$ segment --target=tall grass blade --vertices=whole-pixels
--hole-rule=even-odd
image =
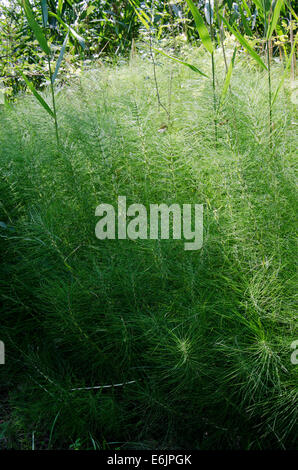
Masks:
[[[193,71],[202,75],[208,78],[208,76],[193,65],[176,58],[171,56],[164,52],[160,50],[153,48],[154,51],[161,54],[170,59],[185,66],[189,68]]]
[[[253,36],[252,32],[249,26],[248,22],[244,13],[244,10],[240,4],[240,12],[241,18],[246,35]]]
[[[59,0],[58,3],[58,11],[57,9],[59,16],[61,16],[63,7],[64,0]]]
[[[288,8],[293,16],[296,20],[297,21],[298,21],[298,17],[297,15],[291,6],[291,4],[287,1],[285,2]]]
[[[220,106],[224,103],[227,94],[231,79],[232,73],[234,67],[235,59],[237,51],[237,47],[235,47],[231,61],[229,65],[225,80],[224,85],[222,91],[220,102]]]
[[[45,101],[37,91],[33,85],[21,71],[20,73],[22,77],[26,83],[28,87],[32,92],[35,97],[46,111],[49,113],[52,118],[54,118],[54,113]]]
[[[65,39],[61,48],[60,52],[56,65],[54,73],[52,77],[52,82],[53,84],[57,76],[59,69],[60,66],[63,59],[63,58],[68,40],[69,35],[69,31],[66,35]]]
[[[41,0],[42,13],[43,27],[45,27],[47,26],[48,18],[48,13],[47,0]]]
[[[41,28],[34,18],[34,15],[30,5],[29,0],[22,0],[22,4],[29,24],[34,33],[35,36],[41,47],[44,52],[48,55],[50,54],[50,49],[47,43],[46,37],[45,36]]]
[[[247,0],[242,0],[242,1],[244,8],[246,11],[249,17],[253,16],[252,15],[251,11],[246,1]]]
[[[277,0],[274,10],[273,15],[270,22],[267,32],[267,40],[269,40],[271,38],[278,21],[280,15],[280,11],[283,5],[284,1],[285,0]]]
[[[197,8],[192,1],[193,0],[186,0],[187,3],[190,9],[194,19],[198,32],[204,46],[207,50],[207,51],[211,53],[215,50],[214,49],[211,38],[208,32],[208,30],[204,23],[204,21],[202,17]]]
[[[266,70],[267,70],[267,68],[265,64],[262,60],[260,56],[256,53],[247,41],[238,30],[234,29],[228,22],[224,17],[219,14],[220,17],[232,34],[237,38],[240,43],[247,51],[256,62],[260,65]]]
[[[256,6],[259,12],[263,12],[263,6],[261,0],[253,0],[253,2]]]
[[[50,16],[55,17],[66,30],[70,32],[70,33],[79,43],[83,50],[84,48],[85,50],[85,42],[83,38],[70,26],[63,21],[58,15],[52,12],[49,12]]]
[[[150,20],[148,16],[141,10],[142,11],[139,11],[137,6],[133,0],[129,0],[130,5],[134,8],[135,12],[139,19],[146,28],[148,31],[150,28],[149,23],[150,25]]]

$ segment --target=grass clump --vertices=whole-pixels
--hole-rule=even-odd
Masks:
[[[1,290],[2,304],[0,337],[6,344],[6,366],[1,368],[1,385],[3,425],[3,447],[28,448],[34,432],[36,446],[42,448],[220,448],[293,448],[295,444],[297,413],[297,367],[290,363],[290,344],[297,336],[294,296],[295,282],[295,187],[294,168],[297,115],[288,93],[280,94],[273,110],[274,131],[268,140],[266,74],[242,57],[233,68],[232,92],[218,114],[218,141],[214,141],[213,116],[213,91],[209,82],[180,66],[173,66],[171,77],[171,102],[172,124],[162,135],[158,130],[167,117],[158,111],[151,64],[136,57],[133,64],[90,71],[81,76],[77,84],[59,91],[56,98],[61,146],[58,153],[50,117],[29,97],[23,97],[11,110],[1,110],[1,219],[6,225],[1,228]],[[182,240],[97,240],[94,235],[96,206],[103,202],[117,205],[117,195],[127,195],[127,203],[204,203],[204,244],[200,251],[184,252]],[[166,59],[160,58],[157,71],[161,96],[168,97],[169,79]],[[194,49],[187,53],[209,74],[209,62]],[[272,84],[277,83],[281,68],[272,66]],[[112,384],[126,384],[117,387],[89,388]],[[223,59],[216,52],[213,59],[218,63]]]

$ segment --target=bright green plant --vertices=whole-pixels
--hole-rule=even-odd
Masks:
[[[191,12],[195,22],[198,33],[201,39],[203,45],[207,51],[211,55],[212,75],[213,100],[214,114],[214,123],[215,141],[217,141],[217,103],[216,92],[215,73],[214,50],[214,46],[212,41],[214,37],[214,33],[212,25],[213,21],[213,11],[210,5],[210,2],[208,2],[208,10],[210,29],[210,35],[202,17],[198,9],[194,4],[192,0],[186,0]]]
[[[53,118],[54,122],[57,145],[59,147],[60,142],[55,98],[54,83],[58,73],[65,51],[69,35],[70,34],[79,41],[80,45],[84,48],[84,41],[73,28],[62,21],[60,17],[50,12],[50,15],[58,19],[67,31],[56,65],[54,73],[52,73],[51,64],[51,50],[47,40],[46,35],[43,30],[35,19],[29,0],[22,0],[22,5],[28,22],[41,48],[46,55],[47,59],[50,82],[52,101],[52,108],[50,108],[43,98],[33,85],[22,72],[20,72],[28,87],[41,105],[49,114]],[[42,0],[41,4],[42,8],[42,18],[44,30],[46,29],[48,23],[49,15],[48,11],[47,0]]]
[[[158,134],[155,104],[155,84],[151,78],[152,62],[146,57],[115,67],[104,66],[95,72],[82,74],[80,86],[66,86],[59,99],[63,114],[59,120],[59,132],[66,158],[56,159],[52,122],[43,119],[45,110],[34,100],[23,97],[7,112],[1,112],[0,141],[0,219],[7,225],[1,227],[1,309],[0,338],[6,343],[9,356],[1,375],[2,410],[8,410],[17,430],[9,439],[9,429],[3,429],[1,445],[17,448],[31,448],[31,435],[35,431],[35,448],[66,449],[79,438],[82,450],[93,447],[90,436],[104,448],[130,448],[267,449],[294,448],[297,440],[297,367],[290,363],[290,343],[298,337],[294,301],[296,293],[295,238],[296,189],[293,168],[298,139],[290,122],[297,119],[296,108],[280,94],[275,101],[279,145],[272,148],[272,159],[263,123],[267,116],[267,76],[252,67],[246,67],[244,54],[237,54],[238,65],[233,71],[234,109],[227,93],[224,103],[224,118],[218,121],[219,143],[214,146],[214,128],[209,124],[212,89],[201,76],[181,66],[179,76],[174,76],[172,112],[175,119],[171,133]],[[96,206],[103,202],[114,204],[118,194],[128,194],[129,203],[204,203],[204,244],[200,251],[186,253],[180,240],[97,240],[94,235]],[[204,71],[210,55],[193,47],[186,50],[189,61]],[[165,95],[168,85],[168,70],[161,67],[158,79],[161,93]],[[280,67],[273,62],[271,70],[273,83],[279,82]],[[234,115],[239,144],[236,153],[233,147]],[[124,384],[119,387],[97,388],[112,384]],[[82,113],[82,95],[85,99]]]
[[[267,71],[268,91],[268,102],[269,118],[268,123],[270,148],[272,145],[272,109],[278,93],[284,81],[286,71],[288,70],[288,62],[287,64],[285,72],[282,77],[274,95],[272,93],[271,66],[269,48],[273,33],[277,26],[282,8],[284,7],[284,0],[278,0],[274,2],[263,0],[262,1],[254,0],[254,2],[259,11],[260,16],[264,26],[264,35],[266,47],[267,66],[264,62],[261,57],[253,48],[248,41],[240,32],[237,26],[232,26],[227,19],[220,15],[221,20],[223,21],[229,31],[231,32],[250,55],[261,67]],[[290,54],[292,59],[296,45],[296,40],[292,47]]]

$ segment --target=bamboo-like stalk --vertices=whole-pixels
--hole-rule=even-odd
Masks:
[[[270,40],[267,36],[267,32],[269,25],[269,19],[270,11],[267,18],[267,14],[266,16],[265,0],[263,0],[264,16],[264,28],[265,42],[267,61],[267,68],[268,90],[268,96],[269,118],[269,147],[272,148],[272,94],[271,75],[271,71],[270,50],[270,43],[269,45]]]
[[[161,107],[166,113],[168,121],[168,125],[170,125],[171,121],[171,117],[169,112],[165,105],[162,102],[160,96],[158,83],[156,69],[156,65],[155,58],[153,50],[152,37],[152,28],[154,15],[153,14],[153,10],[154,6],[152,0],[151,7],[151,23],[149,26],[149,44],[150,56],[152,61],[153,67],[153,73],[156,91],[156,93],[158,104],[158,111],[159,111]]]
[[[219,35],[222,48],[224,61],[226,73],[227,73],[228,69],[224,44],[224,38],[223,23],[224,22],[220,21],[219,14],[218,0],[216,0],[214,1],[215,7],[215,12],[216,14],[218,27],[219,31]],[[224,13],[223,11],[223,15],[224,17]]]
[[[269,143],[270,149],[272,146],[272,95],[271,76],[271,68],[270,59],[269,42],[270,41],[266,40],[267,58],[267,66],[268,70],[267,74],[268,78],[268,93],[269,113]]]
[[[51,87],[52,102],[53,108],[54,119],[55,131],[56,139],[58,149],[60,146],[59,134],[58,127],[57,117],[56,106],[55,97],[53,79],[52,81],[52,76],[51,65],[50,56],[48,55],[47,59],[49,72]]]
[[[53,76],[51,68],[51,59],[50,54],[47,54],[47,60],[49,73],[50,81],[51,94],[52,98],[52,102],[54,118],[55,134],[57,143],[57,147],[59,150],[60,145],[59,134],[57,117],[56,106],[55,95],[54,91]],[[47,37],[46,24],[44,24],[44,33],[47,41]]]
[[[289,15],[290,23],[290,36],[291,50],[292,50],[294,42],[293,28],[292,13],[290,9],[290,17]],[[295,54],[293,54],[291,62],[291,81],[294,81],[295,79]],[[289,4],[291,7],[291,1],[289,0]]]
[[[217,107],[216,92],[215,73],[215,72],[215,71],[214,50],[211,54],[212,74],[212,80],[213,98],[214,118],[214,126],[215,142],[217,143],[218,136],[217,127]],[[210,21],[210,34],[212,42],[214,38],[214,33],[212,25],[212,21]]]

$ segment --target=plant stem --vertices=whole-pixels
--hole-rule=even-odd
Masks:
[[[267,60],[267,66],[268,88],[268,93],[269,115],[269,146],[271,150],[272,144],[272,101],[271,97],[272,93],[271,88],[271,71],[270,60],[269,41],[267,37],[267,32],[269,25],[269,17],[270,13],[268,14],[268,18],[266,12],[265,1],[263,0],[264,16],[264,31],[266,40],[265,42],[266,46]]]
[[[215,69],[214,58],[214,54],[213,51],[211,55],[212,69],[212,81],[213,93],[213,97],[214,115],[214,123],[215,139],[217,143],[217,115],[216,117],[217,112],[216,97],[215,78]]]
[[[158,104],[158,111],[160,110],[160,106],[166,112],[168,120],[168,124],[170,125],[171,121],[171,117],[169,112],[166,107],[165,107],[161,101],[160,97],[158,84],[156,70],[156,64],[154,55],[153,51],[152,36],[152,30],[150,25],[149,36],[149,40],[150,54],[153,66],[153,72],[155,85]],[[153,25],[153,3],[152,1],[151,10],[151,21]]]
[[[214,56],[214,52],[211,53],[212,73],[212,79],[213,97],[214,117],[214,126],[215,140],[217,144],[217,112],[216,93],[215,74],[215,67]],[[212,22],[210,22],[210,32],[211,38],[213,41],[214,37],[213,32]]]
[[[52,102],[53,106],[54,119],[55,127],[55,131],[57,143],[57,147],[59,148],[60,144],[59,137],[58,126],[57,117],[55,100],[54,87],[52,79],[52,73],[51,69],[50,56],[47,57],[49,71],[51,87]]]
[[[57,115],[56,111],[56,107],[55,98],[53,81],[52,79],[51,62],[50,53],[49,55],[48,53],[47,58],[49,73],[51,89],[52,101],[54,117],[55,131],[57,146],[57,147],[59,151],[60,144],[58,128]],[[46,25],[44,28],[44,33],[47,41],[47,36]]]
[[[290,14],[289,18],[290,22],[290,38],[291,50],[292,50],[294,42],[293,32],[293,28],[292,13],[290,9]],[[293,54],[291,62],[291,81],[294,81],[295,79],[295,54]],[[291,2],[289,2],[289,3],[291,7]]]
[[[267,39],[266,42],[267,55],[268,81],[268,93],[269,113],[269,143],[270,149],[272,146],[272,99],[271,80],[271,72],[270,57],[269,46],[269,42]]]
[[[224,61],[226,72],[227,74],[228,68],[225,51],[224,40],[223,21],[220,21],[219,14],[218,15],[219,10],[218,5],[218,0],[215,0],[215,12],[216,14],[218,27],[219,31],[219,35],[222,48]],[[223,12],[223,17],[224,15],[224,10]]]

